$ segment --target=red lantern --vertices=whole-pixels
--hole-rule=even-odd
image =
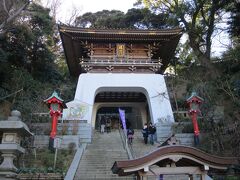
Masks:
[[[197,96],[196,92],[192,92],[191,96],[187,99],[187,103],[189,106],[189,114],[191,117],[193,125],[194,131],[194,139],[195,145],[198,145],[199,143],[199,135],[200,133],[197,120],[197,116],[200,112],[200,107],[199,109],[200,104],[204,101],[203,100],[201,97]]]
[[[57,92],[55,90],[50,97],[43,101],[48,105],[48,106],[50,110],[50,114],[52,119],[52,125],[51,129],[50,138],[54,139],[56,137],[57,131],[57,125],[59,116],[63,115],[62,114],[62,112],[63,108],[67,108],[67,107],[63,100],[59,97]]]

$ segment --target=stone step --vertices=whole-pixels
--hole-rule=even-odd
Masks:
[[[156,143],[153,145],[148,144],[144,144],[144,142],[141,130],[133,130],[135,131],[134,136],[132,147],[133,148],[134,156],[135,158],[143,156],[157,149],[159,145],[160,144]]]
[[[112,167],[114,162],[118,160],[124,160],[128,159],[127,154],[124,148],[123,147],[122,141],[118,130],[113,130],[112,132],[108,133],[101,134],[97,131],[94,131],[92,139],[92,143],[87,145],[85,152],[84,152],[79,165],[78,168],[75,178],[76,180],[87,179],[129,179],[125,177],[118,177],[118,175],[113,174],[111,170],[111,166]],[[134,179],[131,176],[130,179]]]

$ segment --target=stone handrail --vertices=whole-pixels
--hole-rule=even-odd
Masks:
[[[119,129],[119,133],[123,143],[123,145],[127,152],[128,156],[130,160],[133,159],[134,159],[134,153],[132,147],[128,142],[128,140],[126,134],[125,134],[123,129]]]
[[[79,165],[81,158],[86,147],[86,144],[83,144],[82,146],[78,148],[73,159],[71,164],[64,179],[65,180],[73,180]]]

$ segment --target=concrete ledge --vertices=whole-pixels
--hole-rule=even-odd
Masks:
[[[84,145],[80,145],[82,146],[78,148],[76,152],[72,162],[64,179],[65,180],[73,180],[79,164],[83,153],[86,147],[86,144],[82,144]]]
[[[68,148],[70,143],[74,143],[76,146],[77,149],[80,143],[80,139],[78,135],[63,135],[65,136],[60,136],[58,137],[62,138],[62,142],[60,148],[61,149],[66,149]],[[34,142],[34,146],[37,148],[44,148],[48,147],[49,143],[49,136],[39,135],[40,136],[35,136]]]
[[[175,135],[177,139],[178,140],[179,140],[181,145],[193,146],[194,144],[194,134],[192,133],[178,133],[180,134],[175,134]]]

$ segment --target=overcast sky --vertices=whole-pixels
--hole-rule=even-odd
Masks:
[[[60,7],[58,11],[57,20],[59,20],[64,23],[68,21],[72,14],[73,7],[77,8],[79,10],[80,14],[81,15],[87,12],[95,12],[105,10],[103,9],[110,10],[120,10],[124,12],[127,12],[127,10],[133,8],[133,5],[137,0],[42,0],[43,4],[47,2],[48,1],[50,2],[55,1],[60,1],[62,2]],[[226,45],[229,45],[229,38],[228,38],[226,33],[220,33],[213,41],[213,52],[214,56],[219,56],[222,52],[226,50]]]
[[[80,14],[83,14],[87,12],[95,12],[100,11],[105,9],[110,10],[120,10],[124,12],[127,12],[127,10],[133,8],[133,4],[138,0],[61,0],[61,5],[58,11],[58,15],[57,19],[63,22],[64,22],[69,19],[69,18],[71,15],[73,7],[77,8],[80,12]],[[43,4],[50,0],[42,0]]]
[[[100,11],[104,9],[113,10],[113,9],[118,10],[124,11],[125,12],[129,9],[133,7],[133,3],[137,1],[135,0],[79,0],[65,0],[65,3],[66,5],[70,3],[71,1],[74,5],[75,4],[81,7],[82,7],[83,14],[85,12],[95,12]]]

